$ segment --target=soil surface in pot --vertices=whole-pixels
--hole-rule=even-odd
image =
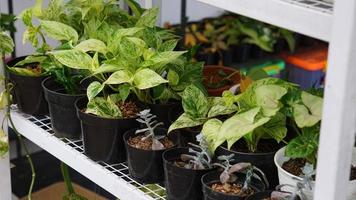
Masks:
[[[225,86],[231,85],[235,82],[229,78],[234,73],[227,73],[222,70],[219,70],[217,74],[213,74],[207,77],[206,77],[204,81],[206,86],[210,89],[214,89],[221,88]]]
[[[148,138],[144,140],[141,139],[146,136],[143,135],[139,135],[135,137],[130,137],[128,141],[128,144],[133,147],[138,149],[147,150],[152,150],[152,138]],[[165,149],[168,149],[174,146],[174,144],[170,139],[169,141],[168,137],[163,137],[165,138],[160,139],[160,141],[164,146]]]
[[[276,142],[272,140],[260,140],[257,147],[257,151],[253,152],[254,153],[268,153],[278,151],[276,150],[280,149],[281,145]],[[247,153],[251,153],[251,152],[248,148],[246,143],[244,140],[240,140],[236,142],[231,148],[232,151]]]
[[[227,183],[223,184],[218,182],[219,183],[214,183],[211,185],[210,186],[215,192],[219,192],[231,195],[236,195],[240,197],[246,197],[251,195],[255,193],[255,190],[251,189],[253,188],[248,188],[248,190],[241,192],[243,185],[239,183]]]
[[[304,159],[299,158],[295,159],[290,159],[287,161],[283,163],[282,168],[288,172],[296,176],[301,176],[302,174],[302,169],[305,165],[306,164],[306,160]],[[352,164],[351,169],[350,176],[350,180],[356,180],[356,166],[353,166]]]
[[[26,66],[23,68],[27,68],[26,69],[31,71],[37,75],[40,76],[42,72],[42,69],[40,65],[36,64],[30,64]]]

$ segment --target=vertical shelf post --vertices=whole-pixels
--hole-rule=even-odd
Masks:
[[[314,195],[314,200],[345,200],[347,195],[353,145],[354,145],[356,121],[356,89],[355,85],[356,69],[356,1],[342,0],[335,0],[332,36],[330,43],[328,65],[325,89],[322,125],[319,146],[317,170],[316,183],[316,187]]]

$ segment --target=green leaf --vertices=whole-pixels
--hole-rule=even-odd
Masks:
[[[151,88],[159,85],[165,83],[169,82],[168,81],[164,79],[158,74],[154,71],[150,69],[146,68],[139,70],[135,73],[133,80],[134,86],[141,90]]]
[[[9,35],[4,32],[0,32],[0,53],[2,57],[2,54],[7,54],[12,53],[12,52],[14,48],[14,43],[12,39]]]
[[[28,76],[37,77],[41,75],[41,73],[37,73],[31,70],[26,68],[14,67],[8,67],[8,70],[15,74],[26,76]]]
[[[33,8],[33,14],[37,17],[41,17],[42,13],[42,4],[43,0],[36,0],[35,6]]]
[[[130,28],[126,28],[118,29],[115,33],[115,37],[116,39],[121,38],[125,36],[133,36],[140,31],[144,29],[143,28],[137,27],[132,27]]]
[[[206,118],[209,108],[207,97],[204,94],[199,88],[193,85],[191,85],[186,88],[183,92],[182,97],[182,105],[185,113],[193,119]]]
[[[73,41],[73,43],[76,43],[78,40],[78,34],[75,29],[65,24],[58,22],[54,21],[50,21],[42,20],[40,23],[41,26],[48,36],[54,39],[62,41],[62,40],[67,41]]]
[[[286,122],[286,118],[285,114],[278,112],[273,118],[261,127],[257,128],[254,132],[254,133],[258,131],[262,133],[261,135],[266,138],[266,137],[275,139],[278,143],[280,142],[286,137],[287,133]]]
[[[179,76],[175,71],[171,70],[169,70],[168,73],[167,78],[169,82],[169,84],[174,86],[178,85],[179,81]]]
[[[86,53],[80,50],[76,49],[71,49],[73,50],[63,50],[48,52],[51,54],[55,57],[55,59],[59,61],[62,64],[71,68],[78,69],[91,69],[92,63],[92,58]]]
[[[160,52],[169,51],[173,51],[177,45],[178,40],[177,39],[174,39],[166,41],[160,45],[158,51]]]
[[[185,113],[183,113],[177,120],[170,125],[168,132],[169,133],[174,130],[178,129],[194,127],[201,125],[207,120],[205,119],[193,119]]]
[[[107,99],[102,98],[104,97],[97,97],[93,99],[87,104],[87,106],[86,113],[90,113],[101,117],[108,118],[122,118],[122,114],[120,110],[116,104],[109,98]]]
[[[9,101],[9,93],[5,90],[1,92],[0,95],[0,110],[2,110],[8,106],[10,102]]]
[[[210,119],[204,123],[202,130],[202,133],[204,137],[207,141],[209,145],[209,148],[211,152],[215,152],[216,148],[225,142],[225,139],[222,134],[219,134],[223,123],[220,120],[216,119]]]
[[[138,38],[132,37],[123,37],[119,44],[120,55],[124,57],[131,58],[135,58],[133,59],[140,57],[143,53],[143,49],[144,49],[146,45],[144,41]]]
[[[135,15],[136,17],[140,17],[143,13],[145,10],[142,8],[141,7],[135,0],[125,0],[126,4],[128,5]]]
[[[208,113],[208,118],[216,117],[218,116],[231,114],[238,111],[238,107],[236,105],[232,104],[228,105],[224,100],[222,97],[213,97],[213,98],[210,104],[212,105]]]
[[[33,12],[32,8],[28,8],[28,9],[23,10],[20,14],[18,18],[22,19],[23,22],[26,26],[31,27],[33,26],[32,22],[32,18]]]
[[[41,63],[47,59],[47,56],[43,56],[29,55],[31,56],[27,56],[25,59],[20,61],[16,63],[13,67],[22,66],[29,64],[37,63]]]
[[[318,149],[318,133],[316,132],[309,132],[309,133],[299,136],[291,140],[286,147],[286,151],[285,152],[286,156],[292,158],[307,158],[316,153]]]
[[[96,97],[104,88],[105,85],[100,83],[101,82],[95,81],[91,83],[90,84],[87,89],[87,96],[89,100],[90,101]]]
[[[25,41],[30,41],[33,46],[36,47],[38,46],[38,37],[37,39],[38,28],[34,27],[29,27],[23,34],[23,41],[22,41],[24,45],[27,42]]]
[[[96,52],[93,57],[92,59],[91,70],[91,71],[95,71],[96,69],[100,67],[99,59],[98,54],[98,52]]]
[[[142,66],[145,67],[152,66],[156,69],[159,69],[167,64],[172,62],[186,52],[187,51],[167,51],[165,52],[157,53],[150,58],[150,59],[143,62]]]
[[[89,39],[81,42],[76,46],[75,47],[76,49],[81,50],[85,52],[91,51],[94,52],[98,52],[104,54],[106,54],[107,50],[107,48],[104,42],[101,41],[96,39]]]
[[[125,68],[118,65],[112,64],[102,64],[101,66],[94,71],[93,75],[106,73],[113,72],[117,71],[122,70]]]
[[[154,27],[156,24],[158,16],[159,10],[159,8],[150,8],[143,13],[139,19],[136,24],[137,27]]]
[[[131,73],[127,71],[123,70],[120,70],[115,72],[103,83],[106,84],[118,84],[127,83],[131,83],[133,78]]]
[[[278,101],[287,93],[287,89],[277,85],[262,85],[258,87],[257,87],[255,91],[255,96],[257,105],[261,107],[262,111],[265,116],[272,116],[276,114],[283,105]]]
[[[9,148],[8,139],[5,133],[1,128],[0,131],[0,161],[2,157],[8,152]]]
[[[290,51],[293,52],[294,52],[296,44],[295,38],[293,32],[290,31],[286,29],[280,28],[280,32],[283,39],[284,38],[286,40]]]
[[[297,103],[292,104],[293,112],[293,116],[295,120],[295,121],[299,128],[308,127],[314,126],[316,124],[320,121],[322,117],[322,113],[323,99],[320,97],[310,94],[306,92],[302,92],[301,95],[302,103],[304,103],[304,105]]]
[[[262,117],[258,119],[256,119],[257,114],[262,110],[258,107],[242,113],[237,114],[230,118],[225,121],[222,126],[219,134],[223,134],[226,139],[227,139],[228,143],[228,148],[230,149],[233,144],[247,134],[251,132],[258,127],[261,126],[266,123],[271,119],[267,117]]]
[[[130,93],[131,87],[129,84],[121,84],[121,86],[120,84],[118,88],[119,90],[119,94],[122,102],[125,102],[128,97]]]
[[[318,117],[321,119],[322,114],[323,100],[322,98],[308,93],[306,92],[302,92],[301,97],[302,97],[302,101],[313,115]]]

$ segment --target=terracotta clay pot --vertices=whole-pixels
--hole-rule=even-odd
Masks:
[[[240,82],[240,73],[236,72],[237,70],[234,69],[229,67],[213,65],[208,65],[203,68],[204,81],[204,85],[206,88],[210,96],[221,96],[224,91],[229,89],[235,85],[239,84]],[[223,79],[225,77],[223,77],[219,75],[219,71],[222,71],[228,75],[234,73],[236,73],[230,77],[229,80],[231,80],[231,84],[225,85],[221,87],[217,88],[210,88],[209,89],[208,84],[211,80],[212,83],[217,83]]]

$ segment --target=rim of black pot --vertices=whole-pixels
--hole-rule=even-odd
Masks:
[[[212,166],[211,168],[207,169],[189,169],[177,166],[172,163],[172,160],[170,160],[166,159],[166,154],[167,154],[173,151],[181,150],[185,150],[189,151],[189,147],[175,147],[168,149],[163,152],[162,157],[165,163],[166,163],[171,166],[173,166],[180,169],[188,171],[202,171],[211,170],[217,168],[217,167]]]
[[[16,64],[17,64],[17,62],[24,60],[27,56],[26,54],[26,56],[22,56],[14,58],[5,63],[6,66],[4,66],[6,71],[11,74],[14,75],[22,77],[40,78],[51,76],[48,74],[42,74],[38,76],[30,76],[18,74],[11,71],[6,68],[11,67],[12,67]],[[34,64],[37,62],[32,62],[34,63],[28,63],[30,64]],[[11,62],[15,62],[16,60],[16,63],[13,63]],[[21,67],[25,67],[23,66],[18,66]],[[9,64],[10,62],[11,66]]]
[[[64,96],[71,97],[81,97],[87,94],[86,93],[84,90],[83,93],[77,94],[70,94],[58,92],[48,89],[45,85],[45,82],[52,80],[55,82],[54,78],[50,76],[50,77],[47,78],[43,80],[41,84],[43,89],[47,92],[53,94]]]
[[[227,147],[223,146],[224,144],[221,145],[217,148],[220,148],[224,150],[229,151],[233,153],[237,153],[243,155],[255,155],[262,156],[275,154],[279,149],[276,150],[271,152],[263,152],[265,153],[261,152],[242,152],[233,150],[229,150]]]
[[[210,175],[211,174],[219,173],[219,171],[218,170],[214,170],[216,171],[209,172],[203,175],[201,179],[201,184],[202,182],[203,187],[207,187],[210,191],[220,194],[221,194],[232,197],[239,197],[239,196],[231,194],[215,191],[206,183],[203,180],[205,177]],[[257,188],[253,187],[252,187],[255,191],[255,193],[254,194],[258,192],[260,192]],[[218,179],[217,182],[220,182]],[[210,181],[209,183],[211,183]],[[265,186],[264,187],[265,189]]]
[[[177,142],[173,140],[170,141],[172,141],[174,145],[171,147],[166,149],[154,150],[151,149],[151,150],[140,149],[132,146],[128,144],[128,140],[129,138],[128,134],[130,134],[138,129],[139,128],[133,128],[135,129],[131,129],[127,131],[123,134],[123,137],[122,135],[124,141],[127,146],[135,149],[138,150],[147,152],[148,151],[158,152],[159,151],[163,151],[163,153],[168,150],[172,150],[170,149],[174,148],[178,146]],[[168,132],[168,129],[167,129],[163,127],[158,127],[155,129],[164,129],[166,133]],[[138,133],[140,134],[136,134],[138,135],[142,135],[144,133]],[[169,135],[168,134],[165,135],[169,138]],[[137,135],[134,133],[133,133],[133,134]]]
[[[74,104],[78,114],[79,112],[84,115],[90,116],[91,118],[95,118],[103,120],[112,121],[112,122],[120,120],[120,121],[129,120],[133,120],[137,119],[137,117],[131,118],[121,118],[123,119],[117,118],[107,118],[103,117],[88,113],[83,112],[82,109],[84,108],[80,108],[78,105],[79,102],[84,100],[87,101],[88,101],[86,96],[84,96],[76,100]]]
[[[267,198],[270,196],[273,191],[274,190],[267,190],[263,191],[257,192],[247,197],[246,200],[255,200],[252,198],[256,198],[256,196],[261,195],[269,195]],[[267,197],[262,197],[265,198]],[[260,198],[259,200],[261,200]]]

